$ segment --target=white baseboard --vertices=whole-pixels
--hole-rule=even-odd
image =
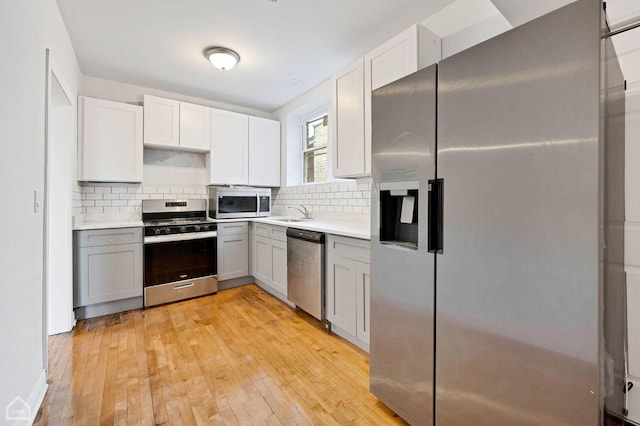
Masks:
[[[27,426],[32,425],[43,401],[48,387],[46,371],[43,369],[26,401],[19,397],[15,398],[5,409],[6,411],[2,413],[8,423],[17,426]],[[14,411],[9,411],[13,409]]]
[[[42,370],[41,374],[32,391],[27,402],[31,408],[31,418],[27,424],[32,425],[39,410],[46,394],[48,387],[47,378],[47,374],[45,370]]]

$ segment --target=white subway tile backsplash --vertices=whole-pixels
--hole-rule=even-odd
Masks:
[[[349,213],[370,214],[370,179],[365,178],[356,181],[327,183],[323,184],[302,185],[294,187],[285,187],[273,190],[272,210],[282,213],[288,214],[287,207],[303,204],[313,212],[332,213]]]
[[[82,186],[75,185],[74,190],[74,214],[141,212],[142,199],[207,199],[207,186],[163,186],[131,184],[86,184]],[[303,185],[273,189],[272,210],[292,214],[286,207],[304,204],[311,212],[334,213],[353,213],[368,214],[370,210],[370,193],[371,183],[367,178],[356,181]]]

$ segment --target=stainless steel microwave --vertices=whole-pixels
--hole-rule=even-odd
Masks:
[[[235,187],[224,187],[210,186],[208,188],[209,210],[208,208],[209,217],[217,219],[224,219],[250,217],[260,217],[269,216],[271,211],[271,188]]]

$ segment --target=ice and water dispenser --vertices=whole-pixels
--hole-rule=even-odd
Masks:
[[[383,182],[380,187],[380,198],[379,202],[380,214],[380,242],[384,244],[397,245],[413,249],[418,249],[419,225],[418,207],[421,201],[419,197],[418,182]]]

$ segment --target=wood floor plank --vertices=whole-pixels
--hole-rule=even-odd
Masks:
[[[80,321],[73,332],[52,336],[49,341],[49,375],[51,383],[36,422],[37,426],[54,424],[147,425],[395,425],[406,424],[368,392],[369,359],[367,354],[339,337],[330,334],[315,320],[303,312],[293,309],[255,285],[248,285],[209,296],[158,307]]]

